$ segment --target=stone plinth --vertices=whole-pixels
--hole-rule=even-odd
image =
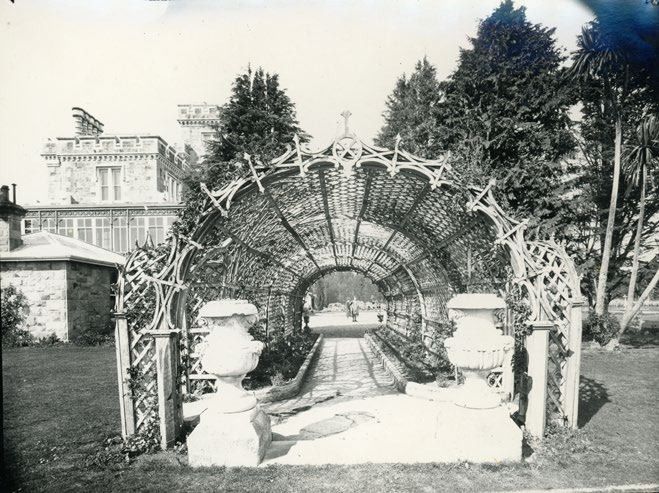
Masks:
[[[270,418],[257,404],[252,410],[236,413],[215,413],[208,411],[202,414],[200,423],[187,439],[189,463],[192,467],[207,466],[258,466],[271,442],[272,436]]]
[[[188,438],[189,464],[194,467],[201,466],[255,466],[259,464],[271,440],[270,419],[260,408],[254,395],[245,391],[241,383],[246,374],[256,367],[263,347],[262,343],[252,339],[248,332],[249,325],[257,320],[258,314],[255,306],[243,300],[217,300],[209,303],[200,309],[199,315],[209,327],[210,332],[205,342],[199,345],[201,366],[205,371],[216,376],[216,393],[208,402],[208,409],[202,414],[200,424]]]

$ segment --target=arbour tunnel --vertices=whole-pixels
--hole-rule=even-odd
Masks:
[[[171,357],[183,361],[184,376],[173,374],[173,380],[186,389],[204,378],[197,361],[190,357],[190,345],[203,336],[203,329],[195,326],[196,313],[204,302],[219,298],[247,298],[256,305],[268,329],[293,330],[300,325],[302,299],[307,289],[322,276],[333,271],[355,270],[372,280],[386,298],[389,328],[405,334],[413,325],[423,330],[446,319],[446,301],[459,292],[504,292],[513,284],[520,285],[532,310],[531,322],[551,323],[555,376],[550,381],[550,403],[569,423],[576,422],[575,390],[569,374],[578,371],[578,359],[570,358],[570,350],[576,342],[576,331],[570,329],[580,295],[578,279],[571,260],[555,243],[529,242],[524,239],[524,223],[509,218],[496,203],[489,186],[484,190],[464,184],[443,159],[432,161],[416,158],[397,147],[391,150],[366,145],[347,130],[320,152],[311,152],[297,143],[268,166],[250,166],[245,176],[216,191],[207,191],[207,204],[189,238],[174,237],[163,252],[154,253],[145,248],[133,252],[121,274],[117,299],[118,331],[124,332],[119,364],[120,381],[128,378],[122,366],[142,375],[154,370],[158,359],[158,339],[149,334],[169,332],[175,348]],[[122,393],[124,435],[139,429],[148,414],[149,399],[132,391]],[[178,421],[176,405],[169,411],[159,398],[161,428],[168,437]],[[142,304],[150,292],[156,303],[145,310]]]
[[[222,292],[212,294],[223,296],[239,290],[256,303],[267,321],[273,308],[284,306],[288,331],[298,325],[303,294],[317,280],[329,272],[353,270],[366,276],[379,287],[388,303],[389,322],[394,329],[403,330],[410,323],[433,324],[445,318],[445,303],[457,292],[496,291],[502,280],[502,271],[494,272],[491,255],[497,233],[495,224],[481,211],[469,209],[468,196],[442,175],[449,172],[443,162],[426,163],[426,169],[401,164],[392,169],[377,159],[376,149],[371,160],[362,160],[357,167],[336,166],[334,159],[317,158],[302,166],[283,166],[255,181],[247,182],[224,200],[231,205],[227,218],[218,207],[211,210],[200,226],[202,233],[191,239],[202,244],[225,244],[191,267],[187,278],[204,290],[212,277]],[[440,178],[435,184],[429,180],[428,170]]]

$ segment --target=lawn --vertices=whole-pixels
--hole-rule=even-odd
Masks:
[[[185,453],[165,452],[142,457],[131,463],[102,467],[85,465],[86,458],[100,449],[103,439],[119,434],[119,409],[113,348],[62,347],[3,350],[4,439],[7,491],[96,491],[100,492],[157,491],[235,492],[244,491],[373,491],[480,491],[531,488],[600,486],[610,484],[659,483],[659,347],[628,348],[612,353],[589,349],[583,352],[582,401],[580,417],[581,432],[570,436],[561,435],[545,441],[544,446],[532,445],[536,452],[524,463],[503,466],[458,464],[323,466],[282,466],[254,469],[227,469],[221,468],[194,470],[187,466]]]

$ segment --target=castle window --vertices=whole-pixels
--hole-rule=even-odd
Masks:
[[[103,248],[111,249],[111,233],[110,222],[109,218],[104,217],[100,218],[95,218],[95,234],[96,240],[94,244]]]
[[[59,234],[70,237],[74,237],[74,218],[64,218],[59,220],[58,231]]]
[[[52,233],[56,233],[58,228],[56,222],[54,218],[47,218],[42,220],[42,224],[41,229],[48,232]]]
[[[77,238],[88,243],[93,243],[94,240],[93,235],[92,218],[77,218]]]
[[[131,245],[135,244],[136,242],[140,245],[143,245],[146,239],[146,232],[145,217],[130,217],[130,236],[129,241]]]
[[[30,219],[26,219],[23,221],[24,227],[23,235],[24,234],[28,234],[32,233],[40,231],[39,230],[39,225],[37,220]]]
[[[128,243],[127,233],[127,222],[125,217],[116,217],[113,221],[113,250],[117,252],[126,252],[130,250]]]
[[[114,168],[108,167],[106,168],[98,168],[97,172],[99,176],[97,176],[100,187],[100,193],[101,201],[120,201],[122,197],[121,190],[121,168]]]
[[[164,240],[165,229],[164,226],[164,217],[148,217],[148,229],[151,237],[155,244],[161,244]]]
[[[172,175],[167,175],[166,185],[167,195],[168,201],[175,202],[179,201],[179,183]]]

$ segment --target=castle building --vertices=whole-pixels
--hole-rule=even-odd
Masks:
[[[130,251],[136,243],[143,244],[148,232],[155,243],[161,243],[177,217],[183,190],[183,176],[189,165],[202,159],[205,154],[205,142],[212,138],[214,126],[219,124],[219,106],[204,104],[198,105],[179,105],[178,119],[183,135],[183,143],[189,152],[179,152],[158,135],[118,134],[105,134],[102,123],[82,108],[73,108],[74,136],[50,139],[45,143],[42,154],[48,173],[48,204],[26,205],[27,212],[23,221],[23,234],[43,231],[72,237],[120,253]]]
[[[183,141],[186,145],[186,152],[191,156],[191,165],[203,159],[206,154],[207,146],[213,139],[215,134],[214,130],[220,123],[221,111],[219,106],[204,103],[202,104],[190,104],[178,105],[178,117],[177,121],[182,129],[183,137]]]

